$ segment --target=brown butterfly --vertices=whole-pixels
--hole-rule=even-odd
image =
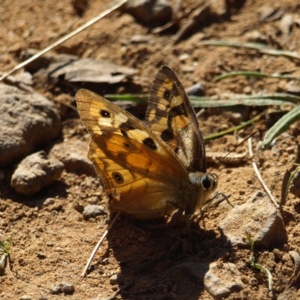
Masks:
[[[111,210],[128,213],[134,215],[140,219],[149,219],[161,217],[177,209],[184,211],[186,215],[190,215],[203,206],[211,194],[217,188],[217,177],[213,174],[206,174],[206,163],[204,143],[195,113],[181,83],[175,74],[170,68],[162,66],[156,75],[151,91],[146,117],[147,126],[131,114],[102,97],[88,90],[82,89],[77,92],[76,99],[79,113],[84,124],[91,135],[91,139],[88,156],[93,163],[97,173],[103,180],[107,193],[110,197],[109,205]]]

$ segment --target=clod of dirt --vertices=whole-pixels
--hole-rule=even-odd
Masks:
[[[0,109],[0,113],[1,117],[0,122],[0,166],[9,165],[21,159],[32,152],[39,146],[48,142],[57,137],[61,129],[61,121],[54,104],[46,98],[37,93],[26,94],[17,88],[5,85],[0,85],[1,102]]]
[[[57,283],[53,285],[50,289],[50,293],[52,294],[56,294],[63,293],[70,294],[74,293],[75,289],[74,285],[70,283],[66,282],[62,282],[61,284],[57,284]]]
[[[56,159],[48,157],[45,151],[41,151],[31,155],[27,157],[20,163],[12,176],[11,184],[15,191],[21,194],[28,195],[32,195],[36,193],[40,190],[45,186],[50,184],[57,180],[60,176],[62,172],[64,167],[62,163]]]
[[[89,0],[72,0],[72,2],[71,3],[74,9],[79,16],[82,16],[89,6]]]
[[[267,43],[267,36],[263,34],[259,31],[257,30],[253,30],[244,35],[244,37],[247,42],[262,43]]]
[[[235,206],[221,222],[220,221],[219,227],[222,233],[229,243],[234,246],[247,246],[248,243],[246,237],[246,233],[249,233],[254,241],[256,246],[261,246],[268,249],[275,247],[277,244],[281,244],[287,242],[287,233],[281,216],[269,199],[263,192],[256,192],[251,199],[250,199],[244,204]]]
[[[300,198],[300,169],[295,175],[290,188],[290,192],[296,196]]]
[[[294,22],[294,19],[292,14],[288,14],[288,13],[283,16],[279,25],[279,27],[283,35],[288,35],[290,32]]]

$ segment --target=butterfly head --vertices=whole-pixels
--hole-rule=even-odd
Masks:
[[[218,183],[218,179],[216,174],[210,173],[195,172],[193,173],[189,173],[189,180],[194,190],[192,193],[191,198],[189,198],[193,201],[188,201],[189,205],[186,206],[185,210],[185,214],[187,215],[191,215],[197,210],[201,209],[206,203],[212,193],[216,190]]]

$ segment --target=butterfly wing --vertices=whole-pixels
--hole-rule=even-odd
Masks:
[[[169,145],[178,156],[189,172],[194,172],[198,171],[206,173],[206,163],[204,143],[202,135],[199,129],[199,125],[193,108],[180,81],[172,70],[166,66],[162,66],[157,73],[150,93],[150,97],[146,114],[146,121],[151,129]]]
[[[110,205],[113,209],[133,214],[140,218],[151,218],[165,215],[168,211],[167,205],[171,209],[175,209],[169,202],[176,204],[179,201],[183,183],[188,182],[188,175],[183,165],[170,148],[158,137],[153,134],[141,121],[104,98],[88,90],[80,89],[76,95],[77,107],[82,120],[91,135],[90,149],[88,156],[94,164],[97,174],[102,177],[108,194],[113,195]]]

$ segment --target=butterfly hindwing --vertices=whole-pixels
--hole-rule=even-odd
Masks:
[[[206,173],[206,164],[204,143],[203,139],[194,110],[181,83],[175,74],[169,67],[162,66],[155,77],[153,85],[150,93],[150,97],[146,114],[146,121],[153,132],[162,138],[175,152],[188,170],[192,172],[198,171]]]

